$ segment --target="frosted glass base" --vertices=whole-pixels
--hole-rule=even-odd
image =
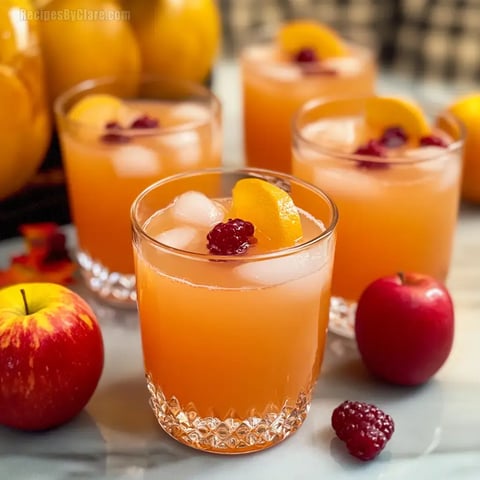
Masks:
[[[311,404],[311,393],[301,393],[297,399],[291,405],[275,411],[268,409],[260,414],[243,418],[233,416],[228,418],[204,417],[200,416],[191,403],[184,408],[175,397],[166,398],[162,391],[153,384],[151,378],[147,374],[147,385],[151,396],[150,404],[160,425],[165,432],[178,441],[193,448],[213,453],[226,454],[242,454],[266,449],[280,442],[292,434],[303,424]]]
[[[330,302],[329,323],[329,331],[335,334],[346,338],[353,339],[355,335],[354,325],[355,323],[356,302],[347,301],[340,297],[332,297]]]
[[[77,254],[77,259],[82,277],[89,289],[102,299],[117,306],[131,307],[135,309],[136,305],[135,275],[131,274],[124,274],[109,271],[104,265],[94,260],[85,252],[79,251]]]

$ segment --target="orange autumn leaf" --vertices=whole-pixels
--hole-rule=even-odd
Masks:
[[[22,225],[19,229],[24,239],[26,249],[25,253],[13,256],[9,268],[0,272],[0,287],[23,282],[50,282],[62,284],[72,283],[76,265],[70,258],[66,245],[65,235],[59,229],[57,224],[51,222],[39,223]]]

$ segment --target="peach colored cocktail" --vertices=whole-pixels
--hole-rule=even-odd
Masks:
[[[305,419],[322,360],[328,320],[330,282],[335,240],[336,208],[322,192],[293,178],[262,170],[246,171],[232,172],[208,171],[176,176],[153,185],[139,196],[132,208],[139,313],[145,366],[152,407],[162,428],[177,440],[195,448],[218,453],[243,453],[263,449],[280,441],[295,431]],[[286,205],[270,189],[281,191],[282,198],[289,196],[275,184],[289,189],[292,208],[277,210],[275,205]],[[250,223],[252,229],[242,238],[242,225]],[[261,199],[256,210],[250,211],[252,198],[254,203]],[[280,215],[282,220],[271,228]]]
[[[246,161],[249,166],[268,168],[286,172],[291,172],[290,144],[291,140],[291,117],[302,104],[313,98],[347,95],[365,95],[373,93],[376,79],[376,63],[372,54],[368,49],[346,43],[322,25],[313,24],[313,34],[311,34],[312,23],[294,22],[286,25],[280,32],[277,39],[269,43],[253,45],[243,50],[241,57],[241,63],[243,90],[243,106],[244,138]]]
[[[294,122],[293,170],[296,175],[321,187],[335,200],[339,210],[338,239],[333,277],[332,294],[339,312],[348,315],[352,312],[347,305],[353,306],[366,286],[378,277],[401,271],[411,271],[429,274],[441,281],[445,281],[449,267],[458,208],[461,170],[462,129],[453,117],[443,113],[430,123],[417,106],[402,99],[372,98],[309,102],[298,114]],[[331,113],[341,111],[341,116]]]
[[[131,302],[135,296],[129,212],[132,202],[141,191],[156,180],[178,172],[196,168],[218,166],[221,162],[220,121],[220,106],[213,94],[200,86],[152,78],[143,80],[129,95],[118,96],[102,92],[119,91],[117,85],[104,81],[86,82],[61,97],[57,103],[57,114],[63,157],[67,174],[68,188],[73,219],[77,232],[79,249],[78,260],[88,286],[109,300]]]

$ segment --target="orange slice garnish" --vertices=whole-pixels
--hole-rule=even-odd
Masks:
[[[84,97],[73,106],[68,113],[68,117],[72,120],[80,122],[93,127],[103,128],[107,123],[119,120],[125,107],[122,101],[117,97],[107,94],[91,94]]]
[[[427,135],[431,132],[430,126],[421,108],[413,101],[398,97],[377,96],[368,98],[366,102],[365,117],[366,124],[372,128],[382,130],[394,125],[401,127],[410,136],[419,137]]]
[[[347,47],[337,33],[329,27],[317,22],[305,20],[296,20],[288,23],[282,26],[278,33],[277,40],[282,51],[289,55],[294,55],[301,50],[307,48],[313,49],[320,60],[328,58],[346,56],[349,54]]]
[[[255,178],[248,178],[237,181],[232,192],[232,216],[251,222],[255,228],[255,236],[268,242],[268,247],[273,250],[293,246],[303,235],[300,215],[292,199],[286,191],[264,180]]]

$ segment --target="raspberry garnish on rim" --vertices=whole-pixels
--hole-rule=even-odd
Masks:
[[[299,212],[292,199],[286,191],[270,182],[259,178],[244,178],[237,181],[232,191],[232,202],[228,221],[216,224],[207,235],[207,248],[213,255],[238,255],[244,253],[254,244],[273,250],[290,247],[296,244],[303,236],[302,226]]]
[[[434,135],[428,135],[420,138],[420,145],[423,146],[435,146],[444,148],[448,147],[448,143],[445,140],[438,136]]]
[[[123,129],[119,122],[114,120],[115,121],[110,121],[105,124],[105,129],[109,132],[101,136],[101,141],[108,144],[122,144],[129,143],[130,140],[128,136],[123,135],[119,132]]]
[[[155,128],[159,127],[159,121],[155,118],[149,116],[145,114],[141,116],[134,120],[130,126],[130,128],[135,129],[144,129]]]
[[[106,123],[105,128],[108,130],[117,130],[122,129],[122,127],[119,122],[115,121],[110,121]]]
[[[408,140],[408,135],[405,131],[402,126],[393,126],[385,129],[379,141],[382,145],[388,148],[393,148],[403,146]]]
[[[311,63],[318,62],[318,58],[316,53],[314,49],[310,48],[302,48],[295,54],[293,58],[295,62],[300,63]]]
[[[108,133],[101,136],[101,141],[108,144],[124,144],[129,143],[130,140],[128,136],[123,135],[119,133]]]
[[[306,75],[319,75],[332,76],[337,74],[337,71],[327,66],[322,64],[314,48],[302,48],[293,55],[293,61],[299,65],[302,69],[302,73]]]
[[[237,255],[245,253],[250,246],[257,242],[254,236],[254,227],[252,223],[238,218],[230,219],[224,223],[219,223],[208,233],[207,238],[208,242],[207,247],[212,254],[219,255]]]
[[[362,145],[356,149],[354,153],[360,155],[376,157],[381,158],[386,156],[386,150],[384,146],[377,140],[369,140],[366,144]],[[359,160],[357,164],[359,168],[380,169],[388,167],[388,163],[380,161]]]
[[[390,126],[384,129],[380,137],[371,139],[357,148],[353,153],[355,154],[376,157],[388,157],[388,151],[391,149],[397,149],[405,146],[409,141],[410,137],[402,125]],[[445,148],[448,147],[448,143],[442,138],[434,134],[430,134],[417,137],[418,147],[433,146]],[[389,166],[387,162],[375,161],[367,161],[361,160],[357,162],[360,168],[385,168]]]
[[[354,153],[360,155],[365,155],[377,157],[386,157],[386,150],[378,140],[369,140],[367,143],[358,147]]]

